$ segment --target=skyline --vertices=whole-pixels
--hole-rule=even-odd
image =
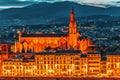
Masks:
[[[109,46],[105,45],[105,41],[111,42],[114,41],[113,43],[117,40],[117,42],[119,38],[117,39],[116,40],[112,39],[114,37],[115,37],[120,34],[118,33],[113,35],[113,37],[112,38],[108,38],[107,39],[107,34],[111,37],[114,32],[117,32],[120,28],[118,28],[114,27],[111,31],[111,28],[107,27],[101,27],[87,26],[82,27],[77,26],[78,23],[76,19],[75,13],[73,8],[72,7],[70,14],[69,23],[68,21],[68,26],[64,26],[60,25],[60,27],[51,25],[47,26],[43,26],[39,28],[36,26],[31,25],[35,28],[34,29],[29,27],[29,30],[27,27],[22,29],[21,25],[20,28],[16,26],[4,27],[0,29],[5,31],[0,31],[3,35],[5,35],[8,33],[9,38],[6,38],[6,37],[1,35],[0,40],[4,39],[7,43],[2,42],[0,45],[0,77],[4,79],[8,80],[7,77],[10,80],[16,79],[20,80],[25,78],[33,80],[32,78],[36,79],[37,80],[42,80],[46,78],[45,80],[51,79],[49,80],[57,79],[64,80],[67,78],[71,79],[75,79],[84,80],[84,78],[92,80],[103,80],[107,79],[112,80],[114,79],[119,80],[120,78],[120,44],[118,43],[117,43],[113,45],[108,44],[108,45]],[[95,38],[89,35],[81,34],[83,33],[87,33],[89,32],[84,29],[87,29],[91,32],[88,34],[94,34],[98,32],[100,32],[99,34],[103,34],[103,32],[105,33],[103,38],[101,40],[99,36],[98,33]],[[95,42],[100,40],[100,41],[104,41],[102,44],[95,44]],[[67,32],[63,29],[68,29],[68,31]],[[106,19],[105,21],[103,22],[108,23]],[[96,20],[93,22],[96,23]],[[103,25],[105,24],[99,23]],[[11,36],[11,32],[13,33]],[[43,79],[38,79],[41,78]]]
[[[120,0],[91,0],[93,1],[89,0],[83,0],[85,1],[81,0],[0,0],[0,9],[15,8],[19,8],[27,6],[33,4],[41,2],[51,2],[49,3],[64,1],[71,1],[76,2],[83,5],[88,5],[100,7],[104,7],[105,8],[107,6],[115,6],[120,7]]]

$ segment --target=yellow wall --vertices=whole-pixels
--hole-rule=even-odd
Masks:
[[[120,55],[107,55],[106,66],[107,74],[111,76],[113,75],[114,76],[120,76]]]
[[[5,76],[69,76],[80,75],[80,54],[55,54],[57,55],[53,54],[46,55],[42,54],[38,54],[36,55],[35,56],[35,61],[31,62],[11,61],[3,61],[2,66],[2,74]]]

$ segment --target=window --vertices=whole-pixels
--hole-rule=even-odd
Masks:
[[[60,64],[62,64],[62,61],[60,61]]]
[[[53,60],[53,58],[50,59]]]
[[[79,65],[80,63],[79,62],[75,62],[75,65]]]
[[[41,70],[43,68],[41,64]]]
[[[53,65],[51,65],[51,69],[53,69]]]
[[[58,69],[59,69],[58,65],[57,68]]]
[[[39,64],[39,62],[36,63]]]
[[[68,64],[68,68],[69,70],[69,66]]]
[[[75,69],[78,70],[80,69],[79,66],[76,66]]]
[[[60,69],[62,69],[62,66],[60,64]]]
[[[76,57],[75,60],[79,60],[79,57]]]
[[[51,64],[53,64],[53,61],[51,61]]]
[[[44,64],[46,64],[46,61],[44,61]]]
[[[66,68],[65,64],[64,66],[64,70]]]
[[[44,60],[46,60],[46,57],[44,57]]]

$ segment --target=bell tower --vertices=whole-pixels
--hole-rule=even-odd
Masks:
[[[76,34],[76,25],[77,27],[75,19],[74,9],[72,8],[70,16],[70,17],[69,30],[69,34]]]
[[[77,46],[77,27],[75,19],[74,9],[72,8],[70,16],[69,30],[69,43],[68,47],[70,50],[70,48],[74,49],[78,49],[76,48]]]

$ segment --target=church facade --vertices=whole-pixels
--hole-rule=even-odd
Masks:
[[[79,50],[84,51],[87,47],[91,45],[90,40],[88,37],[84,37],[79,33],[77,31],[77,24],[76,24],[74,11],[72,8],[70,16],[69,30],[69,33],[67,34],[34,34],[26,33],[28,32],[24,30],[21,34],[21,32],[19,32],[19,40],[15,42],[14,48],[15,48],[14,52],[19,52],[21,53],[22,51],[27,52],[40,52],[44,51],[47,47],[53,48],[53,49],[57,48],[65,50],[70,49]]]

